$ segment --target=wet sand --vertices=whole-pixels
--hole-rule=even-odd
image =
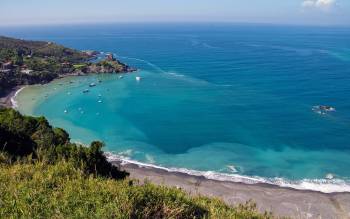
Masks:
[[[24,86],[17,86],[13,88],[12,89],[7,91],[3,94],[0,97],[0,107],[3,107],[12,108],[13,106],[11,99],[12,98],[15,96],[16,92],[22,88]]]
[[[200,195],[220,198],[228,204],[232,206],[251,200],[257,203],[259,211],[270,211],[279,216],[286,216],[294,218],[350,218],[350,193],[333,193],[329,194],[313,191],[306,191],[280,187],[268,184],[252,184],[254,185],[240,183],[211,180],[204,177],[194,176],[183,173],[175,172],[169,172],[165,170],[149,167],[141,167],[135,164],[127,164],[120,167],[129,172],[131,178],[136,179],[142,182],[147,179],[149,181],[156,184],[180,188],[192,195]],[[15,87],[0,98],[0,106],[9,107],[13,107],[11,99],[21,87]],[[120,166],[120,162],[113,161],[114,164]]]
[[[334,218],[350,218],[350,193],[330,193],[332,194],[310,191],[298,190],[280,187],[268,184],[248,184],[210,180],[203,177],[194,176],[183,173],[169,172],[165,170],[148,167],[143,167],[133,164],[128,164],[121,166],[119,161],[113,161],[114,164],[129,172],[131,178],[136,179],[142,182],[147,179],[149,181],[156,184],[180,188],[192,195],[201,195],[211,197],[216,197],[221,199],[231,206],[237,205],[239,203],[244,203],[249,200],[253,200],[257,204],[259,211],[271,211],[277,216],[286,216],[294,218],[325,218],[329,219]]]

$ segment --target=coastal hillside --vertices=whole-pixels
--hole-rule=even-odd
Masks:
[[[274,218],[268,213],[258,213],[256,205],[250,202],[244,205],[239,205],[235,207],[229,207],[219,200],[200,197],[193,197],[178,189],[154,185],[129,179],[127,173],[110,164],[101,150],[104,143],[94,142],[88,147],[72,143],[67,132],[62,129],[52,127],[44,117],[34,117],[24,116],[12,109],[0,109],[0,218],[150,218]]]
[[[92,73],[118,73],[131,72],[136,70],[115,59],[112,54],[107,54],[105,59],[98,61],[94,59],[101,53],[94,51],[80,51],[62,46],[52,42],[34,41],[23,40],[0,36],[0,95],[16,86],[32,84],[41,84],[49,82],[55,78],[67,75],[80,75]]]
[[[55,43],[42,41],[36,41],[16,39],[2,36],[0,36],[0,47],[3,52],[7,52],[3,50],[6,50],[12,52],[17,52],[17,56],[31,56],[40,57],[44,58],[45,56],[50,57],[59,61],[66,61],[81,62],[87,60],[91,58],[92,54],[85,53],[80,51],[64,47]],[[3,56],[7,54],[2,54],[1,61],[7,61],[4,59],[20,58],[11,56],[16,54],[9,53],[10,56]]]

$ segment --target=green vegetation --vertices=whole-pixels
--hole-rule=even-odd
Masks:
[[[100,142],[92,142],[89,148],[70,142],[69,135],[63,129],[51,127],[46,119],[43,117],[36,118],[28,116],[24,116],[12,109],[0,109],[0,149],[7,154],[7,163],[11,163],[25,156],[31,156],[32,159],[36,160],[40,160],[48,164],[52,164],[62,160],[70,161],[76,167],[81,169],[87,175],[91,174],[118,179],[125,178],[128,174],[122,171],[120,171],[109,163],[103,154],[102,150],[103,144]]]
[[[147,183],[142,185],[126,180],[114,180],[91,176],[85,176],[82,172],[69,162],[62,161],[52,165],[47,165],[40,162],[33,164],[24,164],[4,165],[0,166],[0,218],[270,218],[270,215],[262,215],[256,212],[255,206],[250,203],[233,208],[229,208],[222,202],[218,200],[201,197],[190,197],[180,190],[161,186],[157,186]]]
[[[86,64],[76,64],[72,66],[76,69],[81,69],[87,66]]]
[[[255,205],[250,202],[244,205],[240,205],[234,208],[229,207],[219,200],[202,197],[191,197],[179,189],[157,186],[147,183],[141,183],[126,178],[128,174],[109,163],[101,150],[103,144],[99,142],[92,142],[89,148],[71,142],[68,133],[62,129],[51,127],[44,117],[34,117],[24,116],[12,109],[0,109],[0,218],[258,218],[273,218],[269,213],[262,214],[258,213]]]
[[[13,53],[5,58],[11,58],[15,55],[20,56],[29,56],[33,57],[34,56],[40,58],[51,57],[58,61],[62,62],[67,61],[77,62],[91,58],[90,56],[85,53],[56,44],[51,42],[39,41],[35,41],[23,40],[0,36],[0,47],[2,51],[10,51]],[[0,61],[4,61],[1,55]]]
[[[112,73],[129,72],[135,70],[115,59],[109,54],[109,67],[104,67],[100,62],[96,63],[88,62],[99,53],[92,51],[83,52],[68,48],[62,46],[51,42],[21,40],[0,36],[0,95],[14,87],[20,85],[34,84],[41,83],[46,83],[60,76],[67,74],[107,73]]]
[[[141,183],[125,178],[128,174],[111,165],[106,159],[101,149],[103,145],[101,142],[92,142],[89,148],[72,143],[67,132],[62,129],[51,127],[44,117],[36,117],[24,116],[12,109],[0,109],[0,218],[273,218],[269,213],[262,214],[258,213],[255,204],[249,203],[232,208],[226,205],[220,200],[201,197],[191,197],[181,190],[162,186],[157,186],[147,183]]]
[[[65,74],[74,71],[74,69],[69,63],[83,62],[87,61],[90,57],[84,53],[55,44],[54,43],[37,41],[29,41],[21,40],[5,37],[0,37],[0,94],[5,92],[15,86],[20,85],[42,83],[46,83],[56,78],[61,74]]]

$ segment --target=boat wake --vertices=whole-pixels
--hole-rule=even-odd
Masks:
[[[184,173],[189,175],[196,176],[204,177],[207,179],[226,182],[231,182],[249,184],[264,184],[273,185],[281,187],[294,189],[301,190],[316,191],[326,193],[333,193],[350,192],[350,182],[346,180],[338,179],[311,179],[295,180],[295,181],[282,178],[267,178],[256,176],[246,176],[237,174],[221,173],[213,171],[204,171],[192,170],[184,168],[169,168],[153,164],[138,162],[140,161],[133,160],[126,156],[123,152],[116,154],[110,152],[106,152],[105,154],[109,162],[120,162],[121,165],[133,164],[142,167],[160,169],[168,172],[179,173]]]
[[[125,59],[134,60],[145,63],[146,64],[153,68],[161,73],[165,73],[167,72],[163,70],[163,69],[156,65],[146,60],[141,59],[137,58],[130,57],[124,56],[118,56],[117,54],[113,54],[114,56]]]

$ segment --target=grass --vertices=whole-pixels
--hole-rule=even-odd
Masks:
[[[62,129],[52,127],[44,117],[34,117],[24,116],[12,109],[0,109],[0,218],[182,218],[267,218],[273,218],[269,213],[260,214],[253,203],[248,203],[231,208],[218,199],[190,196],[183,191],[175,188],[170,188],[163,186],[157,186],[146,182],[140,183],[126,178],[129,174],[111,165],[107,160],[102,151],[103,143],[95,141],[88,147],[81,146],[70,142],[69,134]]]
[[[80,69],[86,66],[86,64],[75,64],[73,65],[74,69]]]
[[[179,189],[158,186],[146,183],[142,185],[129,180],[117,180],[102,178],[92,175],[88,176],[75,167],[69,162],[61,161],[56,164],[51,165],[41,162],[32,163],[0,164],[0,218],[258,218],[273,218],[269,213],[262,214],[258,213],[254,204],[250,203],[233,208],[226,205],[220,200],[201,197],[191,197]]]

